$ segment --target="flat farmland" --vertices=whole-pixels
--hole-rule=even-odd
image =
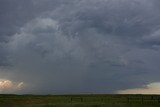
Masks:
[[[160,96],[158,95],[109,95],[103,94],[105,95],[0,95],[0,107],[160,107]]]

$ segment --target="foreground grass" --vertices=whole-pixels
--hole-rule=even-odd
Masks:
[[[19,96],[15,95],[0,95],[0,107],[160,107],[160,96],[152,95],[74,95],[52,96],[50,95],[46,96],[42,96],[24,95]]]

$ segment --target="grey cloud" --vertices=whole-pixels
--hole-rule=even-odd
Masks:
[[[159,45],[159,33],[158,28],[160,23],[159,18],[159,9],[156,5],[156,0],[152,1],[146,0],[135,0],[131,1],[127,0],[71,0],[66,1],[64,0],[33,0],[28,1],[27,9],[23,11],[23,4],[27,1],[19,3],[15,0],[16,5],[20,5],[20,11],[17,7],[14,11],[8,10],[9,6],[8,5],[9,1],[7,1],[7,9],[2,8],[12,14],[12,18],[15,11],[21,16],[15,18],[24,20],[16,23],[19,23],[18,27],[13,26],[13,35],[7,38],[7,43],[2,44],[3,51],[2,52],[2,56],[6,57],[5,61],[9,64],[11,64],[12,71],[9,73],[14,73],[15,75],[11,77],[14,80],[22,80],[31,86],[23,92],[34,93],[81,93],[85,92],[104,93],[112,93],[115,91],[140,86],[149,82],[159,81],[159,67],[158,63],[160,62],[159,55],[160,51],[149,47],[151,46],[158,47]],[[5,26],[0,25],[3,29],[7,30]],[[17,25],[12,20],[11,25]],[[0,21],[9,20],[4,18],[4,19]],[[5,14],[4,10],[1,14]],[[9,27],[9,24],[4,25]]]
[[[144,36],[143,39],[145,43],[150,43],[150,45],[160,45],[160,33],[159,29],[157,30],[151,34],[147,36]]]

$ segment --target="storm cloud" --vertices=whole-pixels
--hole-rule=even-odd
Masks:
[[[6,0],[1,0],[0,23],[1,21],[0,40],[0,69],[1,67],[0,78],[16,81],[21,81],[26,85],[25,89],[17,91],[16,93],[52,94],[98,93],[116,93],[118,90],[133,89],[156,82],[160,82],[159,76],[160,51],[160,14],[159,16],[160,8],[159,9],[160,2],[157,0],[111,0],[36,0],[12,0],[14,1]]]

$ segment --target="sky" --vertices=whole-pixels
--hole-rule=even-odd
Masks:
[[[160,4],[160,0],[0,0],[0,93],[27,94],[82,94],[86,93],[105,94],[109,93],[114,94],[116,93],[121,94],[160,94],[160,65]]]

